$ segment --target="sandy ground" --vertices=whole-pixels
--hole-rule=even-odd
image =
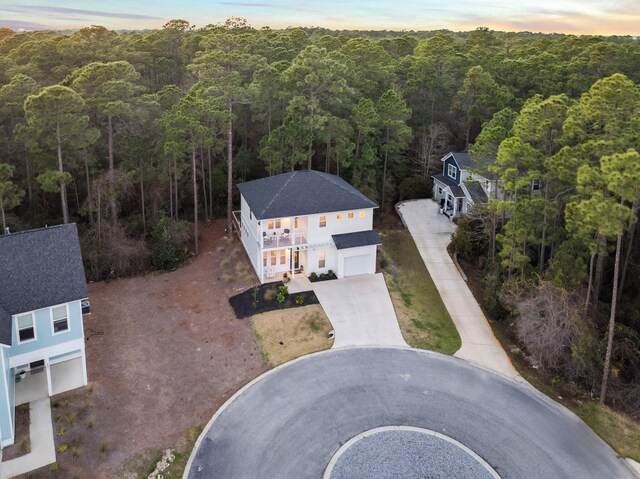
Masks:
[[[86,352],[90,387],[53,397],[54,431],[64,426],[65,432],[56,438],[56,447],[66,443],[68,450],[58,454],[59,469],[53,472],[48,469],[39,471],[35,477],[77,477],[108,478],[123,476],[123,465],[129,469],[143,466],[148,459],[142,453],[175,446],[187,429],[193,426],[203,426],[222,403],[244,384],[265,370],[249,321],[237,320],[228,303],[228,297],[245,289],[247,276],[234,273],[234,266],[246,261],[237,237],[232,244],[223,241],[224,221],[217,221],[207,228],[201,228],[201,252],[199,256],[174,272],[152,274],[140,277],[91,284],[89,288],[92,314],[85,319]]]

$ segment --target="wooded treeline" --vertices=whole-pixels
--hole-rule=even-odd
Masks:
[[[489,290],[505,292],[494,303],[515,308],[544,293],[579,296],[583,321],[572,321],[569,337],[557,349],[580,373],[561,372],[573,380],[600,384],[593,371],[603,368],[602,342],[608,328],[596,312],[611,305],[611,294],[620,298],[615,333],[625,335],[613,350],[615,384],[638,384],[639,346],[637,217],[638,213],[638,84],[640,80],[640,42],[631,38],[502,33],[482,28],[466,33],[333,32],[320,29],[256,30],[237,17],[198,29],[175,19],[156,31],[116,33],[95,25],[73,33],[0,31],[0,207],[3,225],[18,230],[69,221],[79,222],[89,277],[95,279],[134,273],[149,266],[171,267],[181,260],[192,238],[184,221],[227,216],[234,199],[231,186],[236,182],[301,168],[312,168],[338,174],[381,204],[386,212],[400,198],[429,191],[429,176],[441,168],[439,160],[446,152],[471,146],[474,157],[497,155],[494,173],[500,176],[508,194],[507,200],[478,211],[462,224],[456,243],[464,255],[481,263],[494,283]],[[533,277],[540,294],[512,294],[518,284]],[[542,187],[532,195],[533,179]],[[550,291],[546,280],[562,289]],[[551,346],[542,344],[540,356]],[[588,349],[590,360],[580,355]]]

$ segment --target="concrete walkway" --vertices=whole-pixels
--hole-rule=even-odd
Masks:
[[[51,414],[50,398],[45,398],[30,402],[30,420],[29,435],[31,443],[31,452],[23,456],[3,462],[0,475],[1,479],[11,478],[50,464],[56,461],[56,457]]]
[[[454,355],[483,366],[512,378],[520,378],[508,357],[495,337],[481,309],[448,253],[446,249],[456,225],[445,216],[440,214],[436,203],[431,200],[415,200],[398,204],[397,209],[414,240],[422,258],[455,325],[461,338],[462,346]]]
[[[407,346],[402,336],[391,300],[382,273],[373,275],[362,275],[341,279],[312,283],[313,289],[335,330],[335,338],[333,348],[374,345],[379,346]]]

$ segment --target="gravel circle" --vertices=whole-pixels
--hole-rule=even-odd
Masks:
[[[367,479],[372,478],[383,479],[387,478],[420,479],[426,478],[435,479],[491,479],[495,477],[475,458],[466,451],[454,443],[429,433],[412,430],[383,430],[363,437],[346,449],[336,462],[330,474],[330,479]]]

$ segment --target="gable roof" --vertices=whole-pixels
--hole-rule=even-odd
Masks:
[[[68,224],[4,235],[0,236],[0,343],[11,344],[12,321],[11,316],[17,314],[85,298],[88,294],[76,224]]]
[[[253,214],[258,220],[323,213],[368,208],[377,208],[376,204],[344,180],[337,176],[312,170],[300,170],[238,184],[238,188],[250,207]]]
[[[432,176],[432,178],[443,184],[450,189],[453,196],[457,198],[464,197],[465,194],[461,187],[447,176],[441,173]]]
[[[451,156],[461,169],[465,169],[471,171],[481,174],[489,179],[487,169],[487,165],[495,162],[495,158],[491,157],[471,158],[468,151],[464,150],[459,152],[451,152],[444,156],[440,161],[445,161]]]
[[[381,240],[378,234],[375,230],[368,230],[364,231],[341,234],[331,235],[337,250],[364,246],[377,245],[381,245]]]
[[[485,204],[489,201],[486,193],[478,181],[467,181],[464,185],[468,192],[470,197],[474,204]]]

